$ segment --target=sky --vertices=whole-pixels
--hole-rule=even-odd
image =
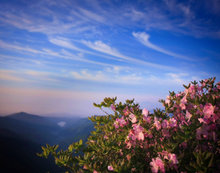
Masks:
[[[187,85],[192,81],[216,77],[216,82],[220,81],[220,0],[189,0],[185,1],[175,0],[80,0],[39,0],[35,1],[23,0],[0,0],[0,7],[0,114],[5,115],[22,111],[33,114],[48,116],[66,116],[70,115],[89,116],[103,114],[101,110],[93,106],[93,102],[101,103],[105,97],[118,97],[117,102],[135,98],[135,103],[139,103],[141,107],[150,110],[157,108],[163,108],[162,104],[157,101],[161,99],[165,99],[170,91],[184,91],[183,84]]]

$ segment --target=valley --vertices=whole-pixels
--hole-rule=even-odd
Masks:
[[[94,128],[93,124],[88,118],[72,117],[74,118],[66,117],[44,117],[23,112],[8,115],[0,118],[0,157],[1,155],[0,164],[0,172],[46,172],[48,171],[60,173],[66,171],[64,169],[60,168],[54,163],[54,159],[52,157],[49,159],[45,159],[37,156],[36,153],[41,153],[42,151],[41,146],[45,146],[46,144],[53,145],[58,144],[59,146],[58,150],[63,149],[67,149],[70,144],[78,141],[81,139],[85,142],[90,135],[90,133]],[[63,125],[58,125],[62,122]],[[9,168],[13,170],[9,171]],[[13,167],[9,165],[14,165]]]

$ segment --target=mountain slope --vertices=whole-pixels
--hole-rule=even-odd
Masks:
[[[0,117],[0,128],[5,128],[20,135],[21,136],[28,139],[40,144],[43,145],[47,143],[51,144],[57,143],[58,139],[57,138],[57,132],[62,128],[57,125],[58,126],[51,126],[43,125],[39,124],[29,123],[12,118],[6,117]]]
[[[40,145],[28,140],[23,138],[9,130],[4,128],[0,128],[0,160],[0,172],[7,172],[26,173],[30,173],[30,172],[34,173],[45,172],[50,171],[54,173],[60,173],[65,171],[64,169],[60,168],[56,165],[55,164],[53,159],[45,159],[40,157],[35,154],[37,153],[41,153],[41,147]]]
[[[36,115],[25,113],[27,112],[21,112],[17,113],[5,116],[8,118],[10,118],[18,120],[29,123],[41,125],[52,126],[57,127],[57,124],[52,122],[47,119],[47,118]]]

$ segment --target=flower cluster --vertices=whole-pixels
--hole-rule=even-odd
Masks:
[[[187,86],[183,92],[176,93],[172,92],[167,96],[166,100],[159,100],[164,105],[165,110],[156,109],[152,114],[146,109],[141,110],[138,104],[134,104],[134,100],[127,100],[125,104],[115,104],[116,98],[105,98],[101,105],[93,104],[97,107],[109,107],[114,111],[115,115],[99,116],[94,116],[88,119],[94,122],[96,131],[93,131],[88,139],[87,146],[83,146],[82,142],[71,144],[66,153],[61,153],[62,157],[58,154],[52,155],[56,158],[58,165],[63,165],[74,172],[91,172],[95,173],[112,171],[117,172],[152,172],[156,173],[161,172],[219,172],[220,170],[220,82],[214,84],[216,78],[203,80],[198,83],[194,81]],[[77,157],[72,156],[73,149],[77,152],[83,152],[84,154]],[[47,156],[49,152],[55,153],[52,147],[43,152]],[[69,160],[61,160],[66,155]]]

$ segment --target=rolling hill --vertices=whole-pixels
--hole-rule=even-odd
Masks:
[[[45,172],[50,171],[56,173],[60,173],[65,171],[64,169],[60,168],[56,165],[55,164],[53,159],[52,158],[48,159],[42,158],[37,156],[36,153],[40,153],[41,151],[41,146],[38,144],[24,138],[9,130],[4,128],[0,128],[0,160],[0,172],[7,173],[11,172],[22,173],[34,173]]]
[[[24,112],[20,112],[3,117],[0,117],[0,156],[2,156],[0,160],[0,172],[20,172],[17,170],[21,170],[21,172],[34,172],[33,168],[36,170],[35,172],[42,172],[37,170],[39,170],[55,172],[61,172],[60,169],[54,169],[54,158],[50,157],[50,162],[46,162],[49,160],[40,157],[36,155],[37,152],[40,153],[42,152],[41,146],[45,146],[48,142],[50,145],[59,144],[59,149],[57,150],[63,149],[65,150],[71,143],[79,141],[81,138],[85,143],[90,134],[90,133],[94,128],[93,123],[86,118],[80,118],[72,117],[74,118],[66,117],[42,117],[37,115],[29,114]],[[65,121],[66,123],[64,127],[60,127],[57,123],[60,121]],[[11,168],[9,168],[12,163],[15,165]],[[46,169],[41,165],[47,165]]]

